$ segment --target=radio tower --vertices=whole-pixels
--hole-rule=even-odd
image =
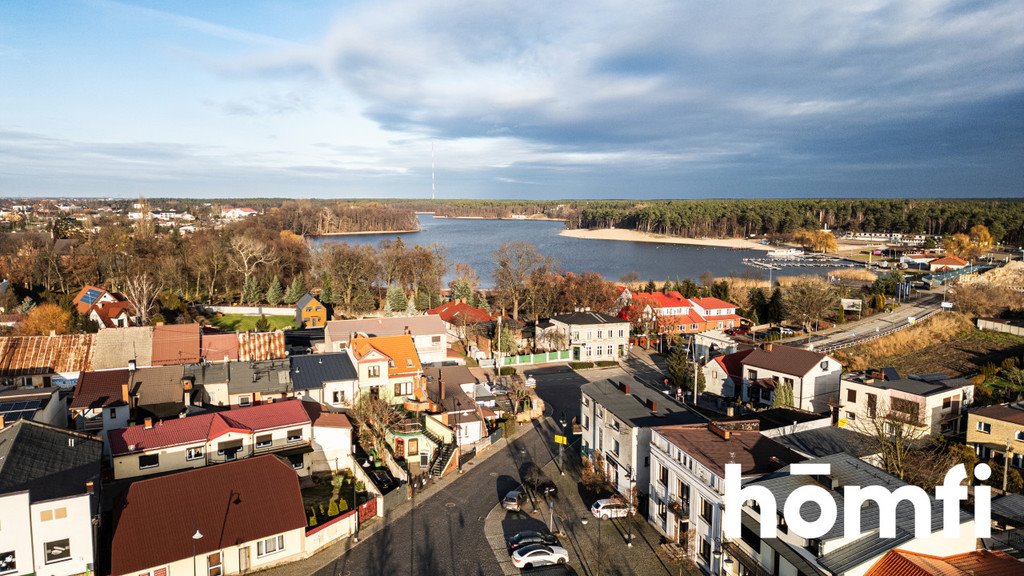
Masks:
[[[431,200],[435,200],[436,188],[435,180],[434,153],[434,144],[431,140],[431,159],[432,181]]]

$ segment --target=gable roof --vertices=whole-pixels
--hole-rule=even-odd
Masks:
[[[933,556],[897,549],[888,552],[866,572],[864,576],[1015,576],[1024,571],[1024,563],[1000,551],[978,550],[973,552],[944,557]]]
[[[130,394],[139,397],[139,406],[147,406],[171,403],[184,405],[182,382],[183,366],[177,365],[175,366],[160,366],[139,368],[132,374],[130,386]]]
[[[153,327],[147,326],[137,327],[111,328],[97,332],[94,336],[91,370],[100,370],[128,367],[128,360],[136,360],[137,366],[148,366],[152,364]]]
[[[607,324],[621,324],[626,322],[614,316],[600,312],[594,311],[578,311],[571,313],[552,317],[552,319],[568,325],[584,325]]]
[[[123,385],[129,385],[130,371],[126,368],[88,372],[82,372],[79,376],[75,389],[74,397],[69,405],[69,409],[74,410],[98,409],[110,406],[121,406],[125,404]]]
[[[715,297],[698,297],[690,299],[690,301],[695,304],[706,310],[717,309],[734,309],[738,307],[736,304],[733,304]]]
[[[932,260],[927,263],[930,265],[959,266],[966,266],[969,262],[954,255],[949,255]]]
[[[761,368],[787,374],[802,376],[808,373],[828,357],[824,354],[789,346],[775,344],[755,349],[742,361],[745,367]]]
[[[426,378],[426,385],[427,395],[430,400],[438,404],[447,412],[475,409],[477,403],[462,389],[461,384],[476,384],[476,380],[466,366],[444,366],[440,368],[428,367],[423,370]],[[444,389],[444,398],[440,397],[442,385]]]
[[[99,319],[99,323],[105,328],[115,328],[118,327],[114,320],[123,314],[127,314],[129,318],[129,324],[133,324],[134,307],[128,301],[118,301],[120,302],[106,303],[98,302],[87,308],[86,315],[91,316],[94,312]]]
[[[740,463],[743,476],[766,474],[777,470],[787,464],[803,461],[804,458],[756,430],[729,430],[729,440],[712,430],[715,424],[660,426],[654,429],[673,444],[720,477],[725,477],[724,467],[726,463]]]
[[[690,301],[684,298],[677,292],[673,291],[668,294],[656,291],[657,292],[641,292],[633,293],[633,300],[648,301],[653,307],[658,308],[690,307],[692,305]]]
[[[492,320],[490,314],[484,309],[472,306],[464,302],[458,301],[444,303],[437,307],[427,310],[426,313],[430,315],[437,315],[444,321],[450,323],[455,323],[459,321],[469,323],[478,322],[488,322]]]
[[[76,306],[77,311],[81,314],[87,314],[92,306],[107,293],[106,289],[90,285],[85,285],[75,296],[72,301]]]
[[[986,406],[975,410],[971,410],[971,413],[1001,421],[1010,422],[1016,424],[1024,425],[1024,402],[1018,402],[1016,403],[1009,403]]]
[[[91,369],[91,355],[94,339],[94,334],[70,334],[53,336],[25,336],[0,338],[0,376],[12,377],[58,373],[72,373]]]
[[[147,428],[143,424],[110,431],[109,438],[111,452],[114,456],[212,440],[229,431],[238,431],[249,433],[311,423],[301,400],[293,399],[265,404],[235,408],[230,410],[162,420]]]
[[[342,413],[332,412],[325,410],[321,404],[315,402],[303,401],[303,406],[309,416],[313,426],[317,428],[352,428],[351,423],[346,415]]]
[[[423,335],[443,335],[447,332],[441,317],[434,314],[426,314],[415,316],[403,316],[371,318],[352,320],[339,320],[327,321],[325,329],[325,339],[332,342],[347,342],[353,332],[366,334],[368,336],[395,336],[405,334],[407,330],[412,336]]]
[[[295,390],[319,389],[327,382],[349,380],[358,380],[358,374],[347,352],[337,352],[339,353],[297,355],[290,358],[292,382]]]
[[[195,363],[200,360],[200,324],[168,324],[155,326],[153,330],[152,355],[152,365],[169,365]]]
[[[137,573],[148,568],[163,566],[180,559],[192,558],[193,554],[200,555],[305,527],[307,523],[297,476],[291,468],[272,454],[219,465],[200,468],[132,483],[116,510],[111,557],[111,572],[117,574]],[[197,530],[204,536],[196,541],[191,536]]]
[[[747,349],[735,353],[718,356],[713,359],[725,372],[729,376],[742,378],[743,370],[743,361],[754,349]]]
[[[284,332],[280,330],[269,332],[244,332],[236,334],[238,354],[237,359],[241,361],[256,361],[278,359],[283,359],[287,357]]]
[[[92,481],[98,489],[101,473],[102,441],[93,437],[22,419],[0,430],[0,493],[29,490],[31,501],[35,502],[86,493],[86,482]]]
[[[318,305],[320,303],[311,293],[307,292],[297,301],[295,305],[297,309],[301,309],[311,302],[315,301]]]
[[[396,336],[360,337],[355,340],[352,348],[358,361],[374,350],[388,357],[392,361],[389,367],[389,377],[405,375],[421,372],[422,368],[412,337],[408,335],[400,335]]]

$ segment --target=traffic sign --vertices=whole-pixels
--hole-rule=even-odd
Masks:
[[[563,435],[556,435],[554,436],[555,442],[556,444],[560,444],[564,445],[567,444],[567,437]]]

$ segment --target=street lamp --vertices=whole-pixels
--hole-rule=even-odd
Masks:
[[[632,547],[632,514],[634,505],[633,500],[633,484],[635,480],[633,468],[631,466],[627,472],[629,496],[629,506],[627,510],[626,522],[627,526],[627,547]]]
[[[203,539],[203,535],[197,528],[192,536],[191,535],[192,541],[193,565],[193,576],[195,576],[197,571],[196,548],[198,540]]]

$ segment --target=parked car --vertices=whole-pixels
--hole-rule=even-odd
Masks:
[[[369,474],[373,480],[374,484],[379,488],[381,494],[387,494],[398,485],[397,481],[387,470],[370,470]]]
[[[522,505],[525,501],[525,496],[520,490],[514,490],[507,493],[502,502],[503,507],[507,510],[514,511],[519,511],[522,509]]]
[[[518,533],[507,539],[507,543],[510,553],[523,547],[537,544],[552,545],[558,545],[559,542],[556,536],[546,531],[527,530]]]
[[[602,499],[595,502],[591,507],[591,511],[595,517],[603,519],[625,517],[630,513],[635,511],[635,509],[631,510],[628,504],[616,499]]]
[[[554,482],[551,479],[543,478],[534,488],[536,492],[544,496],[556,497],[558,489]]]
[[[541,470],[534,462],[527,462],[521,468],[520,472],[524,484],[530,488],[537,494],[545,497],[549,495],[553,497],[557,495],[557,487]]]
[[[556,564],[564,564],[568,562],[568,554],[565,548],[553,545],[533,544],[535,545],[526,546],[515,551],[512,555],[513,564],[518,568],[524,568],[528,569],[536,566],[540,566]]]

